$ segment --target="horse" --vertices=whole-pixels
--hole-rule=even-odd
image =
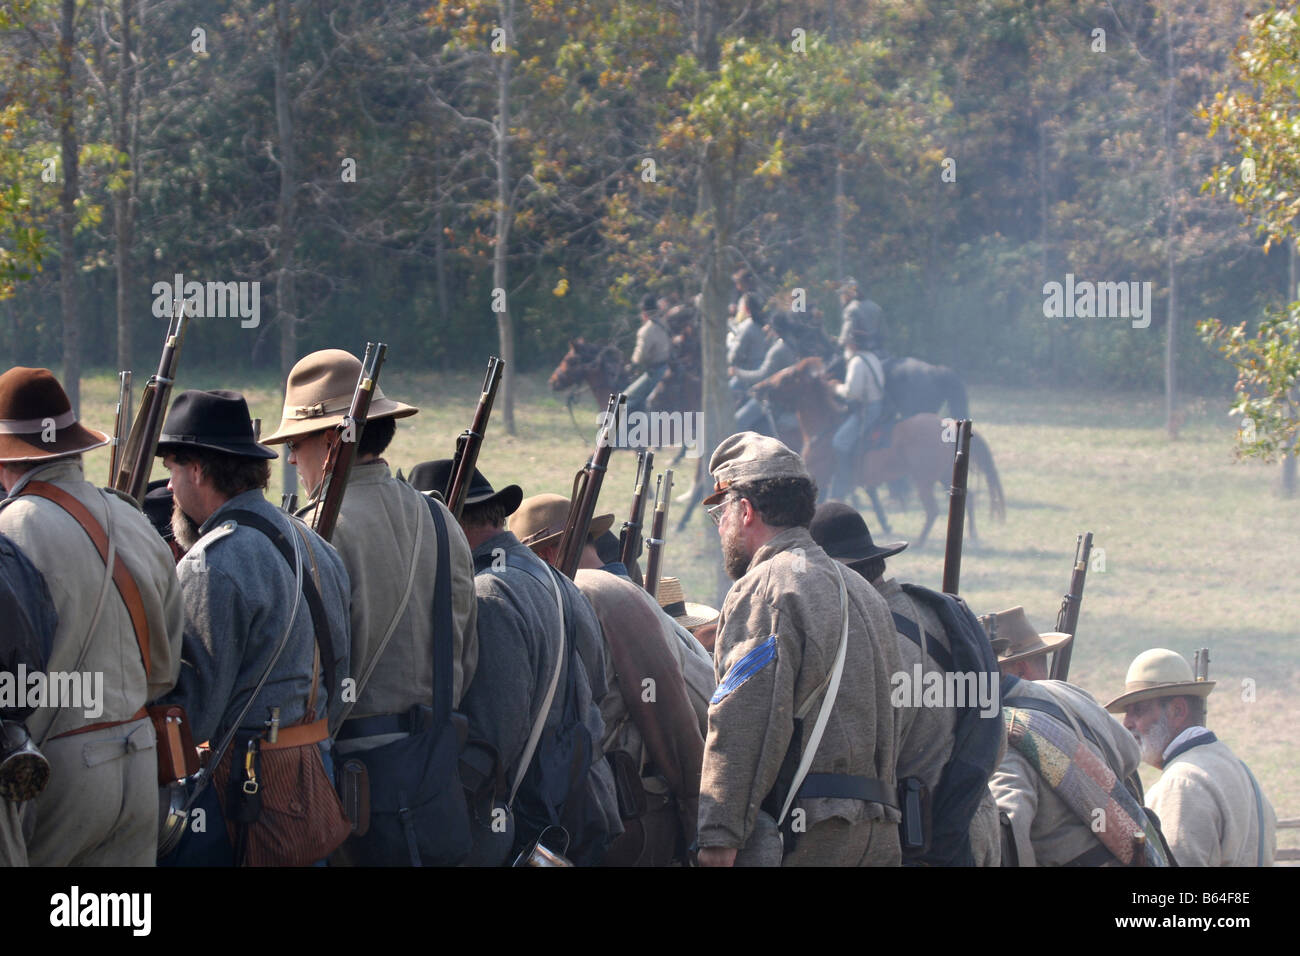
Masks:
[[[923,547],[939,511],[933,492],[935,483],[949,483],[954,453],[950,443],[943,441],[943,424],[933,412],[923,412],[907,417],[894,426],[889,446],[870,450],[862,454],[857,471],[858,481],[866,488],[883,532],[892,533],[877,494],[876,486],[909,477],[924,507],[927,519],[916,546]],[[824,496],[836,463],[831,438],[846,414],[838,408],[828,381],[822,376],[822,361],[811,356],[779,372],[755,386],[754,393],[792,405],[796,409],[803,440],[801,456]],[[984,474],[989,487],[991,513],[1000,520],[1005,520],[1005,499],[991,451],[982,437],[971,434],[971,460]],[[974,505],[967,508],[971,540],[977,540]]]
[[[581,337],[570,340],[568,351],[550,377],[549,384],[553,392],[571,388],[567,403],[572,417],[572,405],[584,386],[590,389],[598,407],[604,409],[610,394],[618,391],[623,363],[622,351],[611,344],[601,345],[587,342]]]
[[[954,370],[947,366],[933,365],[913,357],[890,359],[883,363],[886,399],[902,419],[923,412],[938,413],[946,402],[950,417],[957,419],[969,418],[967,391],[964,384]]]

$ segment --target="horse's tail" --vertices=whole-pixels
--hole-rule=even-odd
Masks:
[[[998,473],[988,444],[979,435],[971,434],[971,447],[972,461],[984,474],[989,487],[991,514],[1000,521],[1005,521],[1006,513],[1005,498]]]
[[[959,420],[969,418],[969,409],[967,393],[964,384],[955,371],[948,368],[944,377],[944,397],[947,401],[949,413],[952,418]]]

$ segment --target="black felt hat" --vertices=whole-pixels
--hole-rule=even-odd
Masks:
[[[499,491],[495,490],[480,471],[475,468],[465,500],[466,505],[477,505],[498,499],[504,504],[506,516],[512,515],[519,507],[523,499],[523,492],[520,486],[511,484]],[[440,495],[445,495],[452,475],[453,459],[444,459],[416,464],[408,476],[409,483],[421,492],[436,492]]]
[[[187,448],[199,448],[236,456],[263,459],[276,459],[279,453],[255,441],[252,421],[245,398],[237,392],[222,390],[203,391],[187,390],[176,397],[162,429],[157,450],[159,456]]]
[[[170,541],[174,538],[171,523],[173,508],[173,493],[168,489],[169,479],[164,478],[149,481],[142,510],[164,540]]]
[[[899,553],[907,547],[907,542],[899,542],[882,547],[875,544],[865,521],[855,509],[840,502],[827,502],[818,506],[810,525],[810,533],[816,543],[824,549],[829,556],[853,565],[875,559],[884,559]]]

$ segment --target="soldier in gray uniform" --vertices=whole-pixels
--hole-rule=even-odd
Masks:
[[[645,404],[650,394],[667,373],[671,349],[671,339],[667,330],[659,321],[656,301],[652,295],[647,294],[642,301],[640,314],[641,324],[638,330],[635,349],[631,359],[631,366],[642,368],[642,374],[624,390],[627,396],[627,412],[644,411]]]
[[[841,331],[837,342],[842,348],[849,344],[851,333],[861,333],[861,347],[877,353],[883,344],[883,309],[871,299],[861,297],[857,280],[853,278],[846,278],[841,285],[840,298],[843,306]]]
[[[705,500],[719,528],[726,570],[735,581],[721,609],[714,653],[719,686],[711,701],[700,797],[698,856],[701,865],[897,865],[900,861],[895,766],[895,714],[890,702],[890,678],[900,663],[887,603],[861,577],[846,572],[815,543],[808,532],[816,501],[816,488],[800,457],[776,439],[745,431],[725,439],[709,461],[716,491]]]
[[[781,312],[774,312],[769,314],[764,330],[768,346],[761,363],[753,369],[732,366],[728,369],[732,390],[744,394],[753,386],[797,361],[797,356],[786,339],[792,335],[793,319]],[[736,413],[735,419],[737,431],[756,430],[767,416],[758,398],[750,397]]]

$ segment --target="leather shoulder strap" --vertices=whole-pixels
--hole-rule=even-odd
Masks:
[[[30,495],[46,499],[56,504],[77,521],[95,546],[102,560],[107,564],[109,551],[107,535],[102,526],[82,503],[72,495],[52,483],[40,481],[31,481],[19,492],[19,496]],[[129,614],[139,647],[147,680],[151,671],[148,624],[142,598],[136,582],[124,562],[115,559],[112,568],[112,578]]]

